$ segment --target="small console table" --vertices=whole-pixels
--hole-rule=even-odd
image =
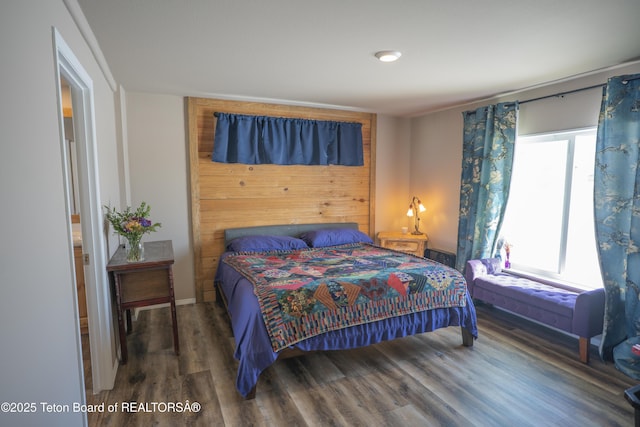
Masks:
[[[131,332],[132,328],[130,311],[132,308],[164,303],[170,303],[173,331],[173,337],[175,354],[179,356],[179,345],[172,269],[174,258],[171,240],[144,242],[144,260],[137,262],[128,262],[126,258],[126,250],[123,245],[116,251],[107,266],[107,270],[113,277],[117,309],[121,351],[121,364],[126,364],[128,360],[126,334]],[[124,317],[125,310],[126,314],[127,331],[125,334]]]

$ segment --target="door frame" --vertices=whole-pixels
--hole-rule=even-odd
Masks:
[[[53,35],[60,129],[60,140],[65,171],[68,161],[64,148],[64,120],[60,77],[63,76],[70,86],[74,120],[74,136],[76,142],[80,199],[81,225],[83,245],[83,258],[88,257],[89,262],[84,265],[93,389],[94,393],[113,388],[118,363],[114,346],[115,339],[112,324],[112,312],[109,281],[106,271],[105,241],[101,200],[99,192],[99,181],[96,137],[93,81],[56,28],[53,28]],[[69,255],[73,259],[73,241],[71,231],[71,197],[66,186],[65,191],[67,217],[69,222]],[[78,323],[77,332],[77,350],[81,378],[84,378],[80,329]],[[71,270],[75,289],[75,274],[72,263]],[[77,298],[74,307],[78,318]]]

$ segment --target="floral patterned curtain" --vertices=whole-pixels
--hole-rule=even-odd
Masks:
[[[640,195],[640,79],[640,75],[612,77],[604,89],[597,135],[594,195],[596,231],[600,263],[606,295],[604,327],[599,353],[606,360],[614,360],[617,368],[633,378],[640,379],[640,357],[632,353],[633,344],[640,344]]]
[[[494,255],[498,231],[503,219],[510,185],[516,130],[518,103],[514,102],[487,106],[463,113],[464,121],[463,151],[457,257],[456,268],[462,272],[467,260],[490,257]]]

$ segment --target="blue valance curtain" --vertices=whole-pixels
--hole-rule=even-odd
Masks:
[[[216,113],[217,119],[212,160],[216,162],[253,164],[306,165],[330,165],[363,166],[362,128],[361,123],[341,122],[245,115],[222,113]]]
[[[640,358],[632,353],[632,346],[640,343],[640,134],[640,74],[610,78],[604,89],[598,126],[596,149],[596,162],[594,176],[594,209],[598,250],[606,297],[604,327],[599,353],[606,360],[614,360],[617,368],[634,378],[640,379]]]
[[[491,257],[495,250],[498,231],[503,219],[510,185],[516,134],[518,103],[511,102],[487,106],[463,113],[464,121],[462,172],[461,181],[460,206],[456,268],[460,271],[464,271],[466,260]]]

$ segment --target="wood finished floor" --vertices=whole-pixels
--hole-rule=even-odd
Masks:
[[[198,413],[136,412],[100,412],[89,415],[89,426],[454,426],[632,426],[634,421],[633,409],[624,398],[624,390],[637,383],[617,371],[612,364],[602,362],[592,345],[590,366],[584,365],[577,360],[577,340],[486,306],[477,306],[480,337],[472,348],[462,347],[460,329],[455,327],[354,350],[316,353],[298,358],[279,361],[264,372],[259,381],[255,400],[244,401],[235,390],[236,362],[233,356],[231,331],[224,310],[212,302],[177,307],[181,355],[174,356],[168,307],[141,312],[128,338],[129,362],[119,368],[114,389],[95,395],[88,393],[87,403],[108,405],[125,402],[198,402],[202,409]]]

